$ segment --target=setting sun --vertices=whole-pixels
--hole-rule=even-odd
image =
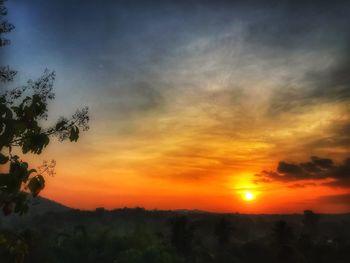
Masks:
[[[251,201],[255,199],[255,197],[254,193],[250,192],[251,191],[246,191],[245,193],[244,191],[243,199],[247,201]]]

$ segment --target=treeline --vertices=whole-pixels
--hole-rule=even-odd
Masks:
[[[306,210],[303,215],[279,216],[253,216],[233,214],[224,215],[204,213],[179,213],[167,211],[147,211],[139,208],[110,211],[99,209],[95,212],[71,211],[56,213],[49,213],[31,218],[24,226],[15,226],[7,231],[3,227],[2,234],[7,240],[7,249],[1,249],[0,262],[58,262],[68,262],[161,263],[193,263],[220,262],[225,263],[290,262],[341,263],[350,262],[350,216],[321,216]]]

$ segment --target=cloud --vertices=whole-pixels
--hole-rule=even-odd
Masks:
[[[350,99],[350,76],[348,73],[350,70],[350,42],[349,46],[338,55],[344,57],[338,59],[333,65],[327,66],[323,69],[313,70],[308,69],[299,83],[286,83],[287,88],[276,90],[272,96],[270,102],[269,114],[279,114],[289,112],[298,112],[303,111],[308,107],[323,103],[327,103],[331,102],[338,103],[348,103]]]
[[[321,155],[320,148],[332,148],[329,157],[341,146],[350,148],[350,116],[348,108],[334,112],[332,116],[325,118],[322,114],[330,111],[317,107],[323,103],[344,104],[350,101],[349,76],[349,4],[344,1],[328,1],[313,3],[304,0],[302,4],[292,1],[248,1],[183,1],[108,1],[101,5],[92,0],[58,1],[33,0],[30,4],[23,0],[17,0],[13,11],[17,28],[13,35],[14,42],[21,46],[22,53],[17,51],[10,56],[18,59],[11,64],[17,65],[34,61],[39,65],[53,65],[59,74],[57,86],[61,92],[60,108],[72,94],[80,91],[74,104],[80,104],[81,94],[92,101],[88,103],[94,118],[92,128],[98,131],[99,141],[107,142],[101,158],[111,152],[113,156],[137,156],[143,156],[147,161],[138,163],[138,167],[149,165],[166,167],[158,172],[162,177],[203,178],[210,176],[216,180],[220,174],[231,174],[239,168],[254,170],[291,153],[298,159],[307,154]],[[324,179],[337,165],[327,160],[315,159],[303,164],[281,162],[278,170],[260,177],[259,181],[283,180]],[[109,141],[121,141],[126,144],[123,148],[111,147]],[[149,147],[159,157],[153,162],[149,162]],[[200,145],[204,156],[198,156],[193,145]],[[343,184],[344,179],[334,179],[333,184]],[[131,167],[144,175],[144,168]],[[309,106],[315,106],[316,111],[311,112]],[[33,39],[37,40],[35,47],[31,43]],[[126,166],[131,161],[126,158]],[[60,84],[61,78],[67,81]]]
[[[310,186],[317,186],[317,184],[313,183],[294,183],[296,184],[289,185],[288,188],[294,188],[292,189],[300,188],[304,188]]]
[[[116,90],[109,90],[106,92],[111,99],[106,101],[109,101],[114,109],[118,109],[118,112],[123,112],[123,114],[133,112],[142,112],[157,109],[163,104],[163,98],[161,92],[154,88],[151,83],[145,82],[139,82],[137,83],[130,83],[130,85],[126,87],[117,88]]]
[[[281,83],[279,88],[275,88],[271,96],[266,114],[271,117],[286,113],[297,113],[304,112],[312,106],[324,103],[348,103],[350,99],[350,56],[350,33],[348,26],[350,19],[345,13],[349,11],[349,5],[344,1],[313,3],[305,1],[302,5],[289,1],[281,1],[273,11],[268,8],[259,8],[254,19],[250,20],[244,32],[245,42],[253,53],[268,60],[270,65],[280,65],[273,74],[286,70],[287,78]],[[292,69],[284,66],[294,64]]]
[[[259,183],[265,183],[274,181],[289,182],[295,182],[309,180],[314,180],[331,179],[331,182],[325,182],[324,185],[335,187],[350,187],[350,158],[345,159],[341,164],[337,164],[331,159],[325,158],[321,158],[316,156],[312,156],[308,162],[300,163],[289,163],[284,161],[280,161],[275,171],[263,171],[259,174],[255,175],[259,178],[254,182]],[[310,183],[301,183],[299,184],[294,184],[295,187],[307,186]]]

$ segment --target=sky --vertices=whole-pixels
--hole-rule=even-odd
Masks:
[[[49,123],[61,116],[68,116],[78,108],[89,106],[91,120],[89,131],[83,133],[77,143],[52,141],[43,154],[38,156],[28,154],[22,157],[36,167],[44,160],[56,159],[56,175],[47,178],[47,183],[42,195],[72,207],[83,209],[127,207],[141,206],[150,209],[196,209],[219,212],[262,213],[301,213],[305,208],[324,213],[341,213],[350,211],[350,18],[350,4],[344,1],[157,1],[9,0],[7,4],[9,12],[8,19],[17,27],[9,36],[12,44],[0,51],[1,59],[19,71],[15,84],[38,78],[46,69],[55,70],[57,76],[54,87],[56,98],[49,108]]]

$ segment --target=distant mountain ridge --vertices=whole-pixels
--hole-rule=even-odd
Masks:
[[[25,224],[33,220],[37,216],[41,216],[50,212],[55,213],[61,213],[69,211],[73,209],[54,201],[40,196],[35,198],[31,197],[29,199],[29,212],[21,216],[16,214],[11,214],[8,216],[3,215],[2,211],[0,211],[0,227],[10,228],[17,225]]]
[[[32,196],[29,201],[30,203],[29,208],[29,212],[27,213],[39,215],[44,214],[48,212],[65,212],[72,209],[62,204],[50,199],[38,196],[40,197],[33,198]]]

